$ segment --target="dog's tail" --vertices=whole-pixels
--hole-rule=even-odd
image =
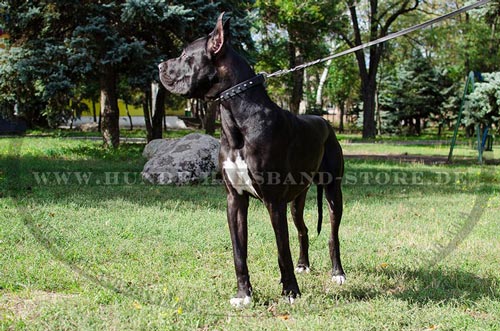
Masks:
[[[318,184],[317,187],[317,202],[318,214],[317,231],[318,235],[320,234],[322,226],[323,212],[322,204],[323,200],[323,185]]]

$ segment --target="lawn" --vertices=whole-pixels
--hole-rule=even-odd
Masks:
[[[328,249],[329,228],[325,217],[322,234],[315,234],[316,219],[315,188],[311,189],[305,212],[306,223],[310,229],[311,274],[297,275],[303,296],[292,306],[280,297],[279,274],[274,236],[265,208],[255,200],[251,202],[249,220],[249,267],[254,288],[254,302],[248,309],[233,309],[228,302],[236,289],[230,242],[225,217],[225,191],[215,183],[185,187],[145,185],[139,178],[145,161],[141,156],[143,144],[128,144],[115,151],[102,151],[99,141],[75,140],[50,135],[46,137],[0,138],[0,330],[19,330],[337,330],[496,330],[500,328],[499,214],[500,210],[500,167],[463,164],[433,166],[418,164],[358,159],[347,159],[344,192],[345,207],[341,230],[341,251],[348,282],[341,287],[331,282]],[[345,153],[413,153],[413,148],[421,148],[423,154],[444,155],[437,147],[400,146],[389,141],[381,145],[345,143]],[[298,257],[297,233],[290,222],[294,260]]]

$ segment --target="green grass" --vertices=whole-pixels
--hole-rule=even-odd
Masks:
[[[385,144],[363,143],[347,143],[349,142],[343,144],[343,148],[347,153],[352,154],[400,154],[428,156],[448,156],[450,148],[450,146],[445,144],[427,145],[400,145],[384,143]],[[477,158],[478,153],[475,149],[467,145],[459,145],[454,148],[453,155],[459,159],[468,158],[472,159]],[[494,155],[499,151],[494,151]]]
[[[41,137],[83,137],[93,137],[102,138],[102,134],[99,132],[84,132],[75,130],[65,129],[35,129],[27,131],[26,136],[30,137],[34,136]],[[189,129],[171,129],[164,132],[164,138],[179,138],[184,136],[190,133],[196,132],[203,133],[203,130],[197,130],[187,128]],[[143,128],[137,128],[132,130],[124,129],[120,129],[120,137],[125,138],[146,138],[146,130]],[[220,132],[216,132],[217,136],[220,135]]]
[[[400,141],[415,142],[428,140],[441,141],[446,140],[451,141],[454,131],[452,130],[443,130],[441,135],[438,135],[438,130],[434,127],[429,127],[431,128],[424,129],[420,135],[391,134],[378,135],[373,141],[378,142],[387,142]],[[339,134],[340,137],[356,142],[362,142],[364,141],[360,134]],[[465,130],[461,128],[457,134],[457,138],[463,141],[474,140],[475,136],[472,138],[467,138]],[[499,143],[497,139],[497,144]]]
[[[314,232],[317,214],[314,187],[309,195],[305,213],[306,222],[310,229],[312,272],[307,275],[297,275],[303,296],[292,307],[280,297],[279,273],[273,232],[264,206],[252,200],[249,217],[249,266],[255,292],[252,306],[243,310],[230,308],[229,299],[236,289],[229,236],[225,216],[225,192],[221,186],[160,187],[142,184],[138,176],[145,161],[141,156],[143,146],[139,144],[124,145],[116,151],[102,150],[100,141],[71,140],[60,137],[32,138],[0,138],[0,330],[269,330],[498,330],[500,326],[500,273],[498,267],[500,222],[500,173],[498,167],[468,165],[436,166],[350,159],[346,163],[347,174],[344,189],[345,210],[341,228],[341,249],[348,282],[340,287],[330,281],[328,247],[329,228],[325,219],[322,233],[318,237]],[[67,184],[37,183],[35,175],[49,172],[70,173]],[[437,245],[451,244],[450,254],[436,264],[427,263]],[[346,152],[369,153],[378,148],[371,145],[345,144]],[[418,152],[403,146],[384,144],[381,148],[387,152]],[[297,233],[291,224],[293,259],[298,257]],[[88,183],[78,183],[75,173],[88,173]],[[478,219],[467,217],[474,210],[482,209]],[[420,145],[422,153],[436,153]]]

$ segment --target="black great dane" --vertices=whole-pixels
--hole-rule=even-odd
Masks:
[[[201,98],[220,102],[222,129],[220,154],[219,159],[227,192],[227,216],[232,244],[238,291],[230,303],[236,307],[250,304],[252,291],[247,264],[247,215],[250,195],[262,201],[269,212],[277,243],[279,268],[281,273],[282,294],[292,302],[300,293],[295,274],[289,244],[287,217],[287,204],[291,201],[291,213],[298,232],[300,251],[296,272],[309,272],[308,241],[308,231],[303,218],[303,212],[308,188],[313,183],[318,184],[318,233],[321,223],[323,189],[326,194],[330,215],[331,233],[329,244],[330,255],[333,267],[332,280],[340,284],[345,283],[345,274],[341,265],[338,232],[342,214],[342,200],[341,183],[344,165],[342,150],[331,126],[320,116],[297,116],[278,107],[269,97],[263,85],[264,79],[262,75],[256,75],[247,62],[231,48],[229,21],[223,22],[224,13],[219,16],[214,30],[210,34],[191,43],[183,51],[180,57],[168,60],[159,65],[161,82],[170,92],[190,98]]]

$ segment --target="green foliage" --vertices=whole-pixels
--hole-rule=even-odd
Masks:
[[[410,128],[411,133],[421,134],[420,120],[429,118],[431,114],[438,114],[445,100],[443,93],[444,82],[444,75],[433,67],[428,59],[423,56],[420,51],[415,51],[412,58],[407,60],[395,71],[393,76],[386,77],[383,81],[382,88],[380,94],[380,103],[381,111],[385,111],[386,127],[389,131],[391,127],[395,129],[402,123]]]
[[[192,1],[135,0],[111,1],[99,1],[12,2],[2,5],[2,10],[9,14],[10,20],[2,24],[10,34],[13,47],[0,55],[0,92],[0,108],[11,115],[16,103],[18,112],[30,122],[47,121],[54,126],[76,113],[80,107],[79,100],[89,95],[84,86],[98,83],[103,72],[114,72],[116,81],[122,80],[138,91],[147,91],[152,81],[158,81],[157,63],[168,57],[177,56],[185,42],[206,34],[211,30],[220,11],[232,11],[235,46],[251,51],[253,46],[250,34],[250,23],[246,11],[252,2],[231,1],[211,2],[197,0]]]
[[[79,26],[75,29],[71,38],[68,42],[70,49],[70,53],[69,61],[75,65],[73,69],[82,74],[98,71],[103,66],[112,66],[118,68],[129,64],[137,59],[141,59],[147,52],[144,47],[144,42],[132,39],[128,40],[119,32],[122,32],[114,28],[116,22],[111,21],[102,16],[97,16],[93,17],[89,17],[87,24]]]
[[[500,125],[500,72],[495,72],[493,73],[487,73],[483,74],[483,81],[475,83],[474,91],[467,96],[464,112],[464,117],[463,121],[466,126],[477,125],[481,125],[485,127],[490,127],[494,124],[498,129]]]
[[[327,42],[327,35],[337,30],[339,26],[339,12],[337,0],[299,1],[279,1],[257,0],[255,5],[262,20],[256,25],[259,32],[259,56],[260,60],[257,66],[261,70],[269,72],[297,65],[326,55],[329,51],[329,46]],[[297,91],[297,77],[290,76],[284,78],[286,82],[271,82],[272,91],[283,97],[301,91],[300,87]],[[318,68],[309,69],[315,73]]]
[[[322,38],[326,32],[330,32],[336,28],[338,23],[337,17],[339,13],[337,6],[338,1],[326,0],[319,0],[306,2],[297,0],[289,1],[279,1],[257,0],[256,5],[264,21],[268,23],[275,23],[279,29],[287,31],[288,37],[291,41],[300,43],[300,48],[304,51],[304,56],[309,57],[317,44]]]
[[[12,116],[14,109],[17,115],[31,120],[32,123],[40,124],[47,120],[50,124],[56,124],[59,116],[52,116],[52,107],[58,107],[69,99],[69,89],[73,86],[66,76],[67,68],[61,64],[61,57],[64,57],[64,50],[57,46],[52,48],[38,42],[33,42],[27,47],[13,47],[1,54],[0,65],[0,103],[6,116]],[[66,109],[59,114],[63,117],[67,114]]]
[[[37,125],[55,125],[79,112],[81,98],[94,98],[98,93],[99,76],[103,66],[113,66],[125,98],[133,97],[135,103],[141,103],[152,82],[158,80],[157,64],[162,60],[178,55],[183,45],[211,31],[219,13],[225,10],[232,19],[233,45],[256,65],[257,71],[271,72],[332,53],[331,44],[340,45],[353,38],[347,18],[349,11],[343,2],[335,0],[295,1],[281,1],[257,0],[253,1],[157,0],[96,1],[9,1],[0,3],[0,26],[10,34],[10,49],[0,51],[0,111],[10,117],[16,108],[18,114]],[[498,13],[499,1],[493,1],[488,5],[405,38],[399,38],[383,45],[382,87],[381,88],[383,124],[389,129],[402,118],[421,117],[434,122],[447,124],[455,116],[463,83],[463,78],[469,70],[488,72],[498,71],[500,34]],[[362,104],[356,90],[362,85],[359,77],[353,77],[352,60],[355,56],[349,56],[332,65],[324,91],[324,104],[341,104],[347,96],[347,113],[356,105]],[[411,71],[406,73],[407,77],[395,78],[402,64],[411,60],[415,49],[420,50],[430,66],[436,68],[441,84],[431,83],[431,76],[427,77],[428,89],[411,86],[415,89],[399,95],[387,90],[394,81],[399,81],[403,90],[411,83]],[[414,11],[395,20],[391,26],[391,32],[416,24],[466,4],[465,0],[454,2],[425,1],[419,4],[420,11]],[[286,105],[293,90],[292,76],[268,81],[270,91],[282,105]],[[323,66],[307,69],[303,95],[311,103],[314,98]],[[378,3],[379,26],[383,26],[404,1],[397,0]],[[368,2],[347,1],[357,6],[360,21],[368,22],[370,14]],[[364,42],[369,37],[368,24],[362,24],[360,34]],[[178,100],[168,96],[167,104],[177,104]],[[436,87],[445,101],[439,105]]]
[[[342,103],[348,102],[352,104],[359,100],[359,80],[357,79],[358,71],[354,57],[342,57],[344,58],[339,58],[332,62],[331,66],[329,68],[329,74],[326,86],[325,87],[325,94],[331,101],[333,103],[338,105]]]

